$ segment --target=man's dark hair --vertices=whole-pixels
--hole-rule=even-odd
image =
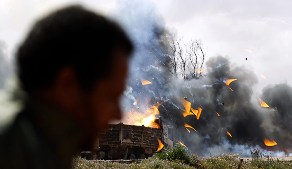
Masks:
[[[67,66],[73,68],[82,87],[86,90],[90,90],[94,82],[107,76],[110,72],[112,68],[112,63],[114,59],[114,51],[119,50],[125,53],[129,57],[133,49],[133,45],[125,33],[120,26],[104,17],[78,6],[71,6],[66,8],[59,10],[36,22],[29,34],[20,47],[16,55],[18,71],[18,76],[23,90],[30,93],[49,86],[53,83],[58,72],[62,68]]]

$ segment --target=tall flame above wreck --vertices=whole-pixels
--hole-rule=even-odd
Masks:
[[[123,123],[128,124],[141,126],[143,125],[147,127],[158,128],[160,128],[159,124],[157,124],[155,120],[158,118],[159,113],[158,106],[159,108],[159,103],[156,103],[156,104],[147,109],[146,112],[132,111],[127,113],[127,115],[126,119],[123,120]]]

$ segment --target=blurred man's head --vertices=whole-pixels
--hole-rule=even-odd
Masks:
[[[110,120],[121,119],[121,114],[119,104],[119,99],[125,87],[125,79],[127,74],[128,60],[133,49],[132,43],[122,29],[115,23],[101,16],[77,6],[71,6],[57,11],[38,21],[33,27],[19,49],[17,55],[17,61],[18,75],[22,89],[26,92],[29,97],[33,97],[39,99],[44,102],[75,118],[84,128],[88,132],[87,136],[94,138],[99,130],[105,127]]]

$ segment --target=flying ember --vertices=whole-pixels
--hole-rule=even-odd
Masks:
[[[189,134],[190,132],[191,131],[187,128],[184,128],[188,131]]]
[[[228,86],[233,82],[237,80],[238,79],[227,79],[225,82],[226,85]]]
[[[190,124],[185,123],[184,126],[189,132],[190,133],[189,129],[188,128],[192,129],[197,132],[196,129],[189,125]]]
[[[261,99],[259,97],[260,106],[264,108],[269,108],[269,105]]]
[[[191,102],[188,101],[183,98],[181,98],[181,100],[185,109],[184,113],[183,111],[183,116],[185,117],[190,115],[194,115],[194,114],[190,112],[191,108]]]
[[[141,83],[143,86],[152,84],[152,82],[147,80],[141,80]]]
[[[202,112],[202,108],[199,107],[197,110],[192,108],[191,107],[191,112],[195,115],[197,120],[199,120],[200,117]]]
[[[160,139],[158,139],[158,145],[157,152],[161,151],[164,147],[164,145]]]
[[[187,148],[188,147],[184,144],[179,140],[178,139],[178,143],[182,146]]]
[[[277,145],[277,142],[273,140],[268,139],[264,139],[264,144],[269,147],[272,147]]]
[[[230,132],[228,131],[226,131],[226,133],[231,139],[232,137],[232,136]]]
[[[232,91],[234,90],[230,87],[230,85],[231,83],[237,80],[238,79],[228,79],[224,81],[226,82],[225,83],[228,88]]]

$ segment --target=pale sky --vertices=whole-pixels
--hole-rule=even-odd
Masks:
[[[201,41],[208,58],[218,55],[222,55],[228,57],[233,64],[245,66],[254,71],[260,80],[259,85],[264,86],[269,84],[284,83],[292,84],[292,79],[290,75],[292,68],[292,1],[288,0],[236,0],[203,0],[148,0],[152,1],[157,12],[163,20],[163,23],[171,30],[177,32],[178,35],[187,39],[193,39]],[[13,52],[35,19],[58,7],[68,4],[74,3],[78,3],[107,15],[111,15],[120,4],[124,2],[120,0],[28,0],[24,1],[20,0],[0,0],[0,41],[6,42],[6,49],[9,57],[13,56]]]

